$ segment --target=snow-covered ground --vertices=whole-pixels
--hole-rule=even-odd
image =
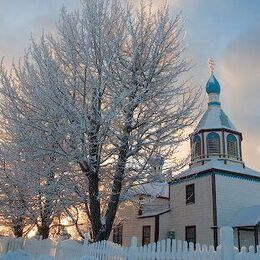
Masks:
[[[0,256],[0,260],[31,260],[35,259],[28,253],[21,250],[20,250],[13,252],[9,252],[6,254]],[[37,260],[54,260],[54,258],[50,256],[39,256],[38,255]]]

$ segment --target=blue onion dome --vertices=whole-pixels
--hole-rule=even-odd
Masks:
[[[212,73],[206,85],[206,91],[208,94],[213,93],[220,94],[220,90],[221,90],[219,82],[217,80],[213,74],[214,73]]]

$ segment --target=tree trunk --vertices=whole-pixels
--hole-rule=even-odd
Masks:
[[[47,239],[49,237],[49,233],[50,229],[49,230],[49,225],[46,225],[44,222],[42,225],[38,227],[38,231],[39,233],[42,237],[42,239]]]
[[[40,236],[41,234],[42,238],[43,239],[44,239],[48,238],[50,230],[50,226],[52,222],[51,214],[48,210],[44,209],[42,209],[44,211],[41,214],[41,220],[40,224],[36,225],[38,226],[38,231]]]
[[[17,237],[22,237],[23,235],[24,223],[23,218],[20,218],[12,220],[13,224],[12,230],[16,238]]]
[[[96,172],[91,171],[87,164],[86,165],[80,164],[81,169],[87,177],[89,181],[89,200],[90,201],[86,202],[86,207],[90,208],[89,209],[89,217],[91,224],[92,232],[94,241],[97,242],[96,238],[97,238],[101,230],[102,224],[101,220],[100,201],[98,197],[99,193],[99,182],[98,173]]]
[[[100,150],[100,144],[98,139],[98,135],[100,127],[100,122],[101,100],[102,96],[100,90],[96,90],[93,94],[92,98],[91,111],[93,112],[93,116],[91,119],[91,129],[88,135],[90,151],[89,161],[85,163],[83,169],[81,164],[81,168],[84,172],[89,181],[89,204],[90,220],[92,227],[93,237],[95,242],[101,240],[97,240],[102,229],[101,212],[101,208],[99,196],[99,176],[100,158],[99,154]],[[99,80],[99,84],[101,87],[101,77],[100,75]],[[101,75],[101,72],[98,73]]]
[[[112,230],[113,225],[117,210],[121,193],[122,186],[122,182],[124,178],[125,168],[127,160],[127,156],[129,149],[129,142],[130,134],[132,130],[132,123],[134,111],[137,106],[129,107],[127,114],[126,112],[125,122],[121,144],[119,150],[119,154],[116,169],[116,173],[114,178],[112,191],[109,202],[107,210],[105,217],[105,223],[100,231],[98,235],[95,239],[97,241],[108,240],[109,237]],[[132,94],[134,95],[129,98],[133,99],[135,93]]]

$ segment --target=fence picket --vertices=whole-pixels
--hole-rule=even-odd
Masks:
[[[75,258],[80,259],[81,255],[86,260],[173,260],[234,260],[253,260],[260,259],[260,245],[258,246],[256,251],[254,246],[250,246],[248,252],[246,247],[242,247],[240,253],[233,243],[233,230],[229,228],[222,228],[220,244],[215,251],[213,246],[202,245],[198,243],[194,246],[193,242],[189,244],[185,241],[166,239],[142,247],[138,247],[137,242],[137,238],[133,237],[129,248],[107,241],[103,241],[91,244],[86,239],[83,245],[74,241],[70,240],[63,241],[58,244],[48,239],[40,241],[35,239],[27,239],[29,240],[5,238],[0,239],[0,251],[4,253],[8,250],[13,250],[21,249],[31,254],[36,260],[39,255],[54,256],[56,260],[74,259]]]
[[[188,260],[192,260],[196,258],[195,257],[194,245],[191,241],[188,245],[189,245],[188,248]]]
[[[185,240],[183,243],[182,254],[182,259],[184,260],[188,260],[188,244]]]
[[[0,240],[0,253],[3,254],[7,252],[8,245],[9,241],[9,238],[5,237],[1,237]]]
[[[55,256],[56,260],[69,260],[73,258],[74,256],[75,258],[77,257],[79,258],[82,254],[82,245],[75,241],[71,240],[65,240],[58,243]]]

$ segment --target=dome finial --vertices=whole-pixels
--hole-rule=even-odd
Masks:
[[[214,72],[215,67],[215,63],[213,58],[209,58],[208,61],[209,71],[210,69],[211,74],[215,73]]]
[[[208,63],[211,74],[209,79],[206,85],[206,92],[208,93],[209,97],[209,101],[208,105],[210,106],[214,105],[215,106],[220,106],[219,97],[221,89],[218,81],[215,77],[214,75],[215,63],[212,57],[211,59],[208,59]]]

